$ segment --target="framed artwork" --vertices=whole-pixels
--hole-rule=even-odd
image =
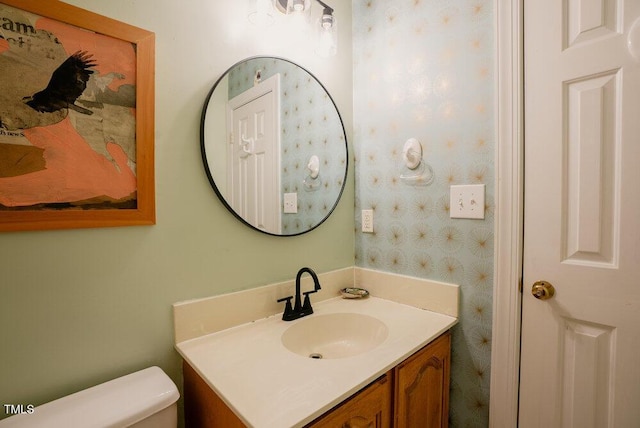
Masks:
[[[155,224],[154,147],[154,86],[155,38],[154,33],[54,0],[0,0],[0,231],[101,227]]]

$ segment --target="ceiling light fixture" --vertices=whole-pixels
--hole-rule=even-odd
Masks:
[[[255,10],[249,16],[249,20],[253,23],[260,26],[265,26],[273,22],[272,12],[274,8],[283,14],[295,16],[300,22],[307,21],[311,8],[311,0],[256,0],[256,5]],[[316,23],[316,53],[323,57],[335,56],[337,52],[337,20],[334,14],[334,9],[329,6],[321,0],[314,0],[323,7],[322,14]]]

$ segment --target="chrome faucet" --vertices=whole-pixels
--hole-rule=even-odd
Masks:
[[[277,302],[285,302],[286,300],[285,308],[282,319],[285,321],[290,321],[312,314],[313,311],[310,300],[309,295],[320,290],[321,288],[318,278],[314,271],[308,267],[304,267],[298,271],[295,284],[296,288],[295,301],[292,309],[291,300],[295,296],[290,296],[277,300]],[[302,303],[300,288],[300,281],[301,277],[305,272],[309,273],[314,282],[314,290],[301,293],[304,295],[304,302]]]

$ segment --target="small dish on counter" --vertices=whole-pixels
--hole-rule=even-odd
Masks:
[[[348,287],[340,290],[341,294],[343,298],[352,299],[360,299],[369,296],[369,292],[367,290],[360,288],[352,287]]]

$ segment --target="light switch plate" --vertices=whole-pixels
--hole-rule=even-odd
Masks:
[[[485,184],[479,184],[477,185],[454,185],[450,186],[450,218],[484,219],[485,215]]]
[[[284,193],[284,213],[297,213],[297,193]]]

